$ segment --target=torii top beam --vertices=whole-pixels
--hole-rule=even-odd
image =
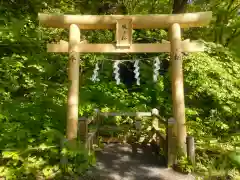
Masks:
[[[204,26],[208,25],[211,20],[212,16],[211,10],[206,12],[189,13],[179,14],[170,14],[172,15],[167,14],[155,15],[62,15],[64,14],[56,15],[40,13],[38,15],[39,21],[42,26],[56,28],[69,28],[71,24],[76,24],[82,29],[116,29],[116,21],[123,18],[132,19],[133,29],[145,29],[164,28],[168,28],[172,24],[176,23],[180,24],[181,28],[195,27]]]

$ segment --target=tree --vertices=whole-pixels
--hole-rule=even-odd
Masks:
[[[186,7],[188,2],[188,0],[174,0],[173,3],[172,9],[172,13],[175,14],[184,13],[186,11]]]

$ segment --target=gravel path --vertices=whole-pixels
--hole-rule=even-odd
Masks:
[[[95,174],[93,179],[100,180],[194,180],[195,178],[190,175],[184,175],[176,172],[171,169],[164,167],[163,163],[159,163],[165,161],[158,159],[153,155],[150,147],[138,148],[136,153],[132,153],[132,147],[128,144],[121,144],[115,143],[117,144],[109,144],[105,145],[104,150],[96,152],[97,162],[96,167],[89,172],[89,175]]]

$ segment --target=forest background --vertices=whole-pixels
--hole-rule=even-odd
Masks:
[[[40,27],[37,16],[39,12],[76,14],[163,14],[208,11],[213,11],[213,18],[209,26],[196,28],[184,29],[183,34],[183,39],[200,40],[206,45],[206,52],[184,54],[184,73],[186,112],[186,116],[189,134],[195,137],[197,144],[197,171],[201,172],[222,173],[236,178],[239,174],[240,162],[239,148],[240,144],[240,50],[240,0],[114,0],[13,0],[2,0],[0,6],[0,136],[0,175],[6,176],[10,179],[35,179],[37,174],[42,174],[47,178],[59,171],[59,139],[64,138],[66,123],[66,100],[68,83],[67,70],[68,55],[47,53],[46,44],[50,42],[68,41],[68,31],[64,29],[53,29]],[[120,76],[122,84],[117,87],[113,74],[112,62],[103,59],[115,59],[117,56],[98,54],[81,54],[80,81],[81,86],[79,112],[80,116],[91,114],[96,107],[104,111],[149,111],[153,108],[158,108],[161,115],[167,119],[172,116],[171,84],[169,76],[169,55],[164,53],[158,54],[119,55],[120,59],[133,59],[151,58],[140,62],[140,69],[141,85],[137,87],[134,77],[132,61],[121,64]],[[135,42],[144,43],[153,43],[168,39],[167,29],[156,29],[152,30],[134,30],[133,37]],[[86,39],[91,43],[102,43],[114,41],[114,32],[107,30],[97,30],[95,31],[82,31],[81,39]],[[80,151],[71,151],[71,169],[86,169],[92,162],[83,150]],[[152,79],[152,59],[157,56],[160,58],[161,64],[159,81],[155,84]],[[94,83],[90,80],[97,61],[101,66],[99,73],[100,82]]]

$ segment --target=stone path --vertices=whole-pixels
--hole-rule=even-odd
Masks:
[[[165,161],[157,159],[153,154],[150,147],[138,148],[137,153],[132,153],[132,147],[128,144],[121,144],[118,143],[114,144],[109,144],[105,145],[104,150],[96,152],[97,162],[96,166],[92,170],[88,172],[89,176],[93,176],[94,173],[94,179],[99,180],[194,180],[195,178],[191,175],[187,175],[181,174],[176,172],[171,169],[166,168],[163,163],[159,163]]]

